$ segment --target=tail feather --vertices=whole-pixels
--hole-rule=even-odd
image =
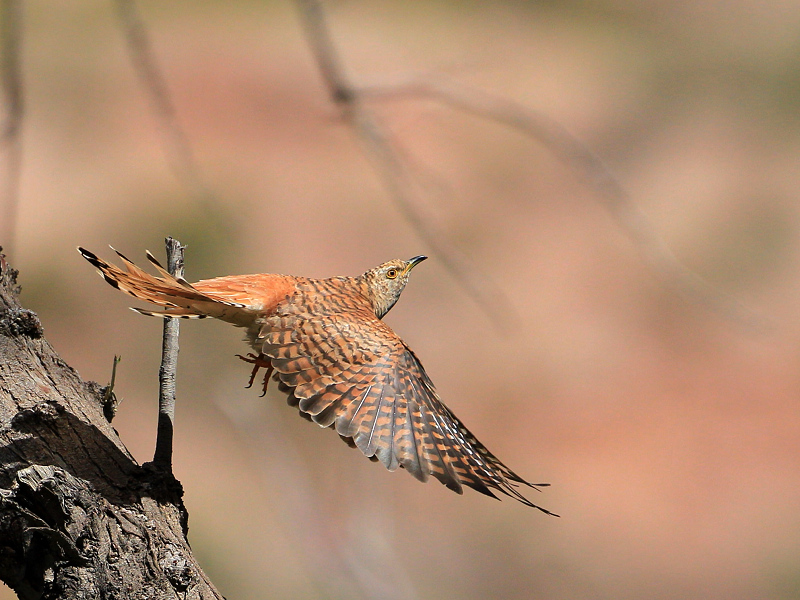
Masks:
[[[175,277],[166,270],[149,250],[145,250],[148,261],[159,271],[159,273],[166,279],[175,282],[185,288],[194,290],[195,288],[187,281],[182,277]]]
[[[134,307],[130,307],[133,311],[143,315],[164,318],[173,318],[198,319],[208,318],[208,315],[202,314],[196,314],[188,310],[190,309],[172,308],[168,308],[163,311],[155,311]]]
[[[134,309],[142,314],[166,317],[201,318],[208,316],[219,316],[230,311],[230,307],[239,308],[247,308],[242,304],[228,301],[197,290],[183,278],[177,278],[168,273],[148,251],[148,257],[160,273],[161,277],[153,276],[140,268],[122,254],[115,250],[125,266],[125,270],[104,261],[88,250],[78,246],[79,253],[89,262],[98,269],[101,275],[110,285],[131,296],[167,308],[164,312]]]
[[[147,279],[150,275],[141,269],[130,260],[124,255],[113,247],[114,246],[109,246],[118,256],[122,261],[127,271],[132,275],[143,279]]]

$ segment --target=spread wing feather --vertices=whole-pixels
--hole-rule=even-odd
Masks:
[[[547,484],[530,484],[509,469],[481,444],[439,398],[419,359],[385,323],[376,317],[367,300],[352,294],[338,295],[336,285],[325,286],[325,280],[308,281],[308,285],[314,285],[313,294],[296,294],[277,306],[274,313],[266,317],[258,337],[262,353],[269,358],[281,382],[290,387],[299,409],[322,427],[332,427],[369,457],[378,458],[390,472],[401,466],[422,482],[433,476],[456,493],[462,493],[464,484],[492,497],[500,492],[547,513],[553,514],[531,502],[515,488],[519,483],[533,487]]]

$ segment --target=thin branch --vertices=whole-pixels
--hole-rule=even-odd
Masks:
[[[317,0],[297,0],[300,15],[313,53],[332,100],[341,107],[344,118],[352,127],[395,205],[420,238],[439,258],[444,266],[464,288],[469,295],[500,329],[508,330],[514,321],[514,308],[485,273],[480,272],[468,258],[447,240],[446,235],[421,213],[414,200],[413,181],[388,128],[361,99],[359,89],[352,85],[331,37],[322,3]]]
[[[358,101],[355,91],[349,80],[338,52],[332,38],[322,3],[317,0],[298,0],[297,2],[308,40],[324,81],[334,102],[347,105]]]
[[[0,77],[6,112],[6,117],[0,133],[0,143],[5,159],[3,183],[0,192],[0,240],[10,257],[13,252],[19,199],[22,159],[21,129],[24,113],[23,82],[21,74],[20,59],[22,36],[22,0],[0,0]]]
[[[761,329],[768,325],[764,317],[755,313],[731,296],[714,287],[678,260],[651,222],[600,158],[587,146],[550,117],[508,99],[465,87],[439,78],[435,80],[419,78],[394,84],[366,86],[358,90],[357,96],[363,100],[393,100],[413,98],[429,98],[470,114],[508,126],[538,141],[574,172],[601,200],[612,216],[637,247],[645,261],[661,279],[683,296],[704,305],[728,318],[749,326]]]
[[[176,391],[176,375],[179,346],[178,340],[179,334],[179,319],[165,318],[163,325],[162,358],[159,374],[159,409],[156,447],[153,460],[153,465],[168,473],[172,473],[172,457]],[[184,253],[185,247],[171,237],[165,239],[168,272],[179,279],[184,277]]]
[[[109,384],[102,389],[102,402],[104,415],[109,422],[112,422],[116,414],[121,399],[117,398],[114,392],[116,374],[118,365],[121,360],[121,356],[115,355],[113,361],[112,368],[112,372]]]
[[[192,197],[210,214],[214,214],[213,195],[204,183],[198,165],[187,136],[180,124],[177,113],[165,80],[157,63],[145,24],[140,14],[135,0],[114,0],[120,25],[124,32],[130,57],[141,83],[148,95],[152,109],[162,131],[164,148],[168,163],[177,179],[186,187]]]

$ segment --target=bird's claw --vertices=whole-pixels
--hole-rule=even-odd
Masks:
[[[266,372],[263,381],[263,389],[261,397],[265,396],[267,391],[269,379],[272,374],[274,369],[269,359],[262,353],[256,355],[252,353],[249,353],[245,356],[238,354],[235,356],[246,362],[254,365],[246,388],[251,388],[258,372],[261,368],[265,368]]]

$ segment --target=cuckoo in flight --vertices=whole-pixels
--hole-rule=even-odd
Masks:
[[[161,276],[149,275],[117,251],[125,270],[106,262],[81,247],[83,257],[96,267],[107,282],[130,296],[164,307],[164,311],[134,310],[147,315],[190,318],[214,317],[246,329],[246,340],[256,353],[244,359],[254,364],[250,385],[260,367],[265,367],[264,390],[271,373],[301,413],[323,427],[333,427],[343,439],[392,472],[401,466],[423,483],[432,476],[460,495],[464,484],[492,497],[495,490],[552,515],[523,496],[516,488],[521,484],[535,488],[548,484],[530,484],[509,469],[475,438],[439,397],[417,356],[381,319],[398,300],[407,283],[411,269],[426,258],[420,255],[409,260],[392,260],[355,277],[318,279],[272,274],[226,276],[192,283],[169,274],[148,251],[147,256]]]

